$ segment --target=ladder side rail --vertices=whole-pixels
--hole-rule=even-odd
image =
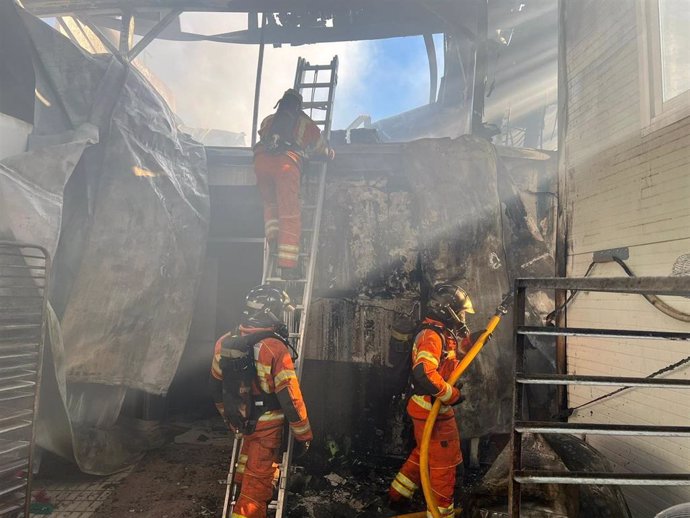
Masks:
[[[337,85],[339,60],[336,55],[331,62],[331,72],[329,92],[324,127],[324,135],[327,140],[330,136],[334,103],[335,89]]]
[[[299,57],[293,86],[298,92],[299,90],[298,84],[302,83],[305,70],[306,61],[304,57]]]
[[[300,318],[299,329],[300,337],[297,349],[300,354],[303,349],[303,338],[305,334],[311,300],[318,249],[320,229],[324,204],[327,164],[325,161],[318,164],[318,189],[316,206],[313,216],[313,230],[311,238],[309,261],[306,276],[306,281],[302,302],[303,309]],[[330,136],[331,114],[333,109],[335,89],[337,82],[337,74],[338,60],[335,56],[332,61],[328,99],[328,105],[323,132],[326,139]],[[296,369],[297,379],[301,379],[303,362],[299,360]]]
[[[317,88],[316,89],[316,84],[318,81],[318,77],[319,71],[317,70],[315,71],[314,72],[314,77],[312,85],[310,89],[311,91],[310,96],[310,100],[312,103],[315,101],[315,97]],[[310,111],[309,115],[312,120],[314,116],[313,111],[313,107],[308,110]]]
[[[228,512],[232,512],[233,509],[236,502],[235,499],[235,484],[234,479],[239,458],[243,444],[240,434],[235,434],[233,441],[233,444],[229,471],[226,480],[226,489],[222,514],[222,518],[228,518]]]

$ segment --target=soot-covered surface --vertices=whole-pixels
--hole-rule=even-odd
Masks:
[[[390,395],[384,393],[391,325],[397,314],[410,312],[416,302],[424,303],[429,289],[435,282],[455,282],[469,290],[477,313],[468,318],[472,330],[482,329],[516,277],[553,276],[553,219],[554,162],[544,152],[516,153],[497,149],[484,139],[467,136],[456,139],[426,139],[399,145],[362,146],[343,149],[329,169],[313,300],[305,342],[305,395],[315,421],[324,422],[324,433],[376,434],[381,427],[375,423],[391,404]],[[510,379],[512,375],[512,314],[508,315],[463,377],[465,401],[460,411],[459,426],[464,438],[507,432],[512,414]],[[542,372],[551,372],[555,367],[553,343],[543,343],[529,349],[528,362]],[[528,322],[539,323],[553,308],[552,295],[536,291],[528,301]],[[337,383],[320,368],[311,373],[312,362],[338,364],[353,377],[340,377],[335,366],[326,370],[338,379]],[[549,394],[529,398],[552,414]],[[382,454],[395,453],[384,441]],[[361,413],[369,414],[372,419],[362,419]],[[320,382],[306,382],[310,378],[320,378]]]

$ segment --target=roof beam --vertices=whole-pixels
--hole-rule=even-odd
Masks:
[[[24,0],[23,4],[27,9],[35,14],[43,16],[65,14],[76,14],[80,12],[87,12],[91,14],[119,14],[124,10],[139,11],[159,11],[163,9],[176,9],[193,12],[243,12],[247,13],[268,12],[283,12],[317,10],[322,11],[327,10],[341,11],[351,9],[364,9],[371,6],[371,0],[215,0]],[[376,5],[389,9],[393,13],[402,7],[419,5],[419,1],[411,0],[377,0]],[[443,0],[443,3],[453,3],[448,0]]]
[[[142,51],[164,30],[182,13],[178,10],[171,10],[168,14],[159,21],[153,28],[149,30],[135,46],[131,48],[127,54],[127,58],[131,61],[133,59]]]
[[[107,49],[115,56],[120,56],[119,50],[108,38],[97,25],[93,23],[91,19],[87,16],[83,15],[78,19],[91,30],[101,42],[104,46]]]

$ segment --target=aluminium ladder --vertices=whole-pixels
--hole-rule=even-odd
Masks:
[[[319,240],[319,233],[324,199],[327,164],[325,160],[311,164],[309,172],[302,174],[301,197],[302,232],[298,267],[302,278],[288,280],[282,279],[280,270],[277,266],[277,253],[266,244],[264,248],[264,270],[262,283],[276,286],[286,291],[295,305],[295,311],[285,315],[290,339],[298,355],[295,365],[297,378],[301,380],[303,342],[311,299]],[[294,88],[303,95],[305,100],[302,107],[320,128],[326,140],[330,135],[335,90],[337,82],[338,59],[336,55],[328,65],[312,65],[302,57],[298,59]],[[268,513],[275,512],[275,518],[282,518],[285,508],[287,484],[293,448],[293,436],[289,431],[286,450],[283,454],[280,466],[277,498],[268,504]],[[238,489],[234,483],[234,474],[241,449],[241,438],[235,438],[227,481],[223,518],[227,518],[238,498]]]

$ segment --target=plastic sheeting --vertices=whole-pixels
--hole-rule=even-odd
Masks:
[[[147,422],[121,415],[125,397],[132,388],[154,394],[166,394],[186,342],[205,251],[209,214],[206,161],[203,147],[178,130],[173,113],[141,75],[110,56],[89,56],[41,21],[22,12],[21,16],[31,42],[39,98],[28,152],[4,159],[0,164],[0,195],[5,203],[0,206],[0,230],[4,236],[47,246],[55,260],[49,299],[54,309],[50,324],[50,352],[45,365],[38,444],[65,457],[73,457],[83,471],[102,475],[125,467],[157,440],[156,427]]]

